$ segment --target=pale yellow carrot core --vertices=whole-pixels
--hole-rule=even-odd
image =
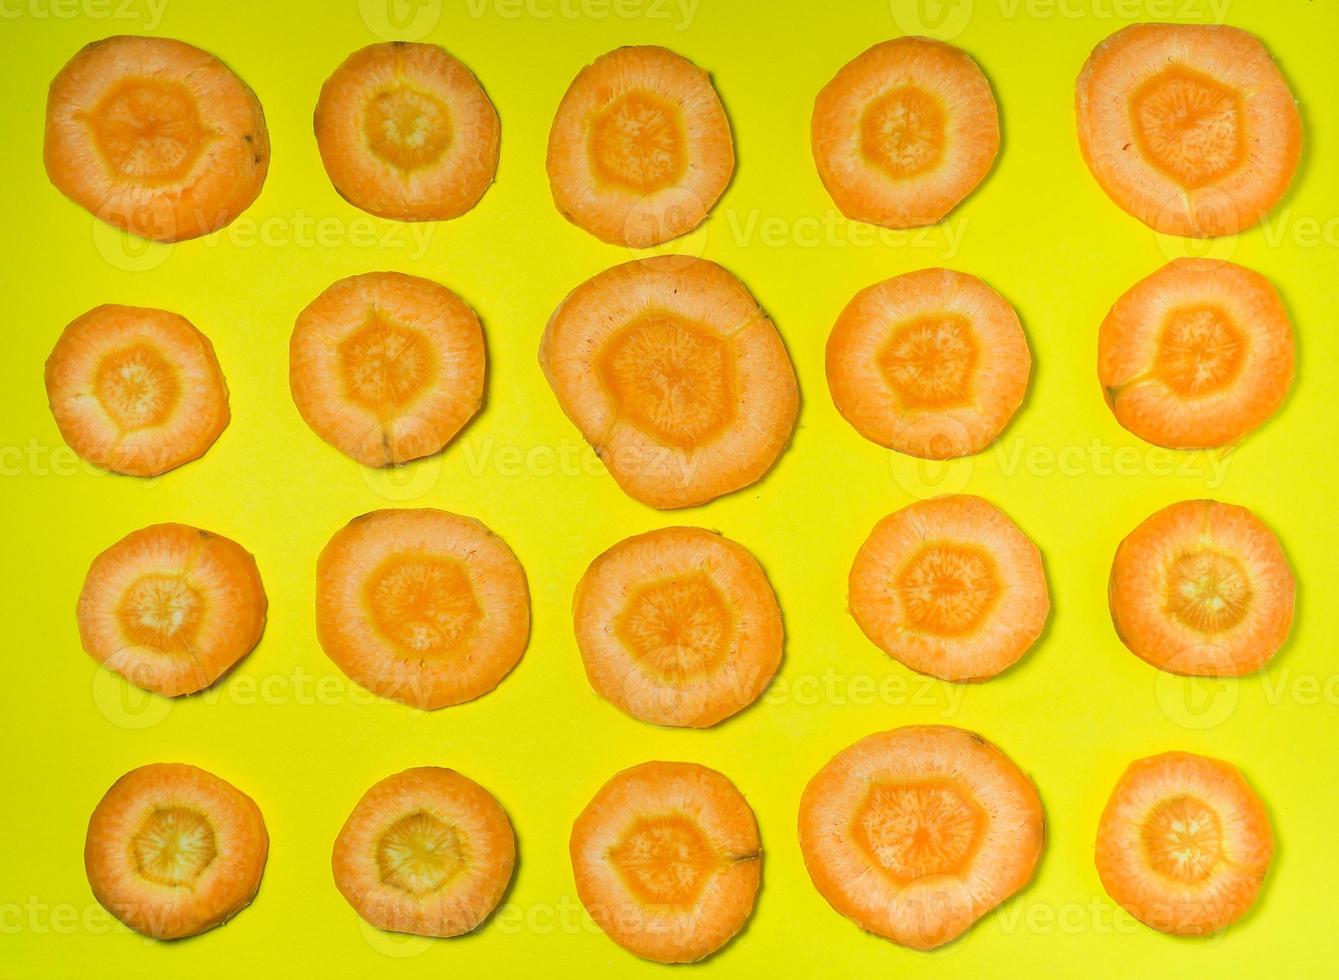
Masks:
[[[1178,796],[1158,802],[1140,828],[1140,836],[1149,866],[1159,873],[1176,881],[1189,884],[1205,881],[1223,858],[1221,822],[1215,811],[1199,799],[1189,796]]]
[[[416,896],[436,892],[460,874],[467,865],[466,848],[459,832],[452,824],[428,812],[418,811],[400,818],[386,830],[377,843],[376,858],[381,879],[385,883]]]
[[[1130,109],[1133,131],[1140,152],[1151,165],[1186,189],[1191,190],[1214,183],[1235,170],[1247,156],[1246,135],[1242,125],[1243,110],[1241,93],[1202,73],[1174,63],[1141,84],[1130,97]]]
[[[451,145],[453,130],[450,110],[445,102],[434,95],[401,83],[379,92],[368,100],[364,109],[363,128],[367,145],[377,157],[401,170],[408,172],[436,163]]]
[[[1206,547],[1176,556],[1167,572],[1166,601],[1168,610],[1183,624],[1202,633],[1214,634],[1232,628],[1244,619],[1250,607],[1252,590],[1249,579],[1240,561],[1232,556]]]
[[[129,842],[132,863],[140,876],[156,884],[169,887],[190,886],[204,871],[217,856],[217,846],[214,832],[208,820],[195,810],[177,805],[155,808],[145,819]]]
[[[871,100],[862,113],[860,124],[860,150],[866,159],[894,178],[908,179],[930,171],[939,164],[945,149],[947,119],[942,104],[931,94],[918,86],[907,84],[892,89]]]
[[[984,839],[988,821],[984,809],[952,780],[932,778],[891,782],[875,782],[854,815],[852,825],[853,838],[882,872],[895,884],[904,885],[926,877],[963,875]]]
[[[147,574],[140,576],[126,591],[116,609],[122,634],[130,644],[149,647],[165,653],[191,653],[204,616],[207,603],[205,597],[182,576],[173,574]]]
[[[159,351],[149,344],[137,343],[108,353],[100,360],[93,380],[93,393],[103,408],[122,430],[134,430],[160,425],[168,419],[179,402],[182,394],[177,373]]]

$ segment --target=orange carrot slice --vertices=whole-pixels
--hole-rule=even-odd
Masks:
[[[950,45],[922,37],[902,37],[874,45],[840,69],[816,97],[811,124],[811,145],[819,176],[836,205],[846,217],[894,228],[916,227],[938,223],[986,178],[999,151],[1000,133],[996,103],[988,80],[968,54]]]
[[[594,560],[579,583],[574,602],[575,633],[588,678],[597,693],[634,718],[661,725],[709,727],[749,705],[764,691],[781,663],[784,632],[776,597],[761,566],[746,549],[716,533],[699,528],[673,526],[622,540]]]
[[[351,679],[376,694],[427,710],[469,701],[492,690],[520,659],[528,640],[530,619],[526,574],[507,545],[479,521],[433,509],[377,510],[354,519],[331,538],[318,559],[316,624],[318,638],[325,652]]]
[[[1121,426],[1151,443],[1174,449],[1219,447],[1237,441],[1271,417],[1285,400],[1294,376],[1294,333],[1283,303],[1269,281],[1257,273],[1226,261],[1184,258],[1173,261],[1136,284],[1117,301],[1100,327],[1097,368],[1106,399]]]
[[[946,726],[910,726],[868,736],[835,755],[806,785],[799,808],[799,840],[806,867],[816,888],[834,909],[868,931],[913,949],[930,950],[952,941],[968,930],[976,920],[1023,888],[1031,879],[1043,847],[1045,817],[1035,785],[1002,751],[973,732]]]
[[[573,290],[553,313],[541,342],[538,358],[561,407],[595,449],[624,492],[662,510],[701,504],[755,482],[770,468],[790,438],[798,409],[798,388],[789,356],[772,323],[740,281],[711,261],[664,256],[621,264],[597,275]]]
[[[829,337],[825,356],[828,382],[836,407],[861,435],[881,445],[922,458],[943,459],[979,453],[999,435],[1024,400],[1031,367],[1031,356],[1017,313],[1007,300],[978,278],[946,269],[926,269],[898,276],[861,290],[842,311]]]
[[[949,495],[918,501],[880,520],[858,552],[849,575],[849,605],[852,616],[869,639],[902,664],[921,673],[953,681],[980,681],[994,676],[1016,663],[1041,635],[1051,605],[1041,555],[1035,544],[998,508],[976,495]]]
[[[379,929],[430,937],[454,937],[474,930],[494,911],[511,880],[516,858],[515,835],[507,813],[487,790],[453,770],[436,767],[410,768],[379,781],[363,795],[344,824],[333,846],[332,869],[337,888],[362,919]]]
[[[407,221],[448,220],[473,209],[495,178],[499,155],[500,125],[495,108],[475,76],[463,64],[436,44],[388,42],[367,46],[349,56],[323,84],[314,115],[315,136],[323,164],[336,191],[357,208],[382,217]]]
[[[734,784],[719,772],[693,763],[648,762],[617,773],[599,791],[574,822],[569,849],[579,896],[588,913],[612,940],[639,957],[661,963],[693,963],[719,950],[742,929],[752,912],[761,877],[761,847],[755,814]]]
[[[131,533],[98,555],[89,568],[77,603],[77,621],[83,647],[92,658],[142,688],[168,697],[192,693],[210,686],[252,650],[259,641],[266,621],[267,601],[253,556],[231,539],[182,524],[158,524]]]
[[[75,319],[63,331],[46,362],[45,381],[50,408],[64,440],[81,457],[99,467],[129,476],[157,476],[205,454],[230,421],[227,386],[209,340],[183,317],[163,310],[103,304]]]
[[[1160,931],[1183,936],[1203,935],[1221,930],[1243,916],[1254,904],[1273,855],[1273,835],[1265,806],[1234,765],[1218,760],[1184,752],[1170,752],[1133,762],[1119,780],[1102,815],[1096,842],[1096,865],[1106,892],[1140,922]]]
[[[1301,121],[1292,92],[1262,43],[1249,32],[1221,25],[1135,24],[1114,33],[1095,48],[1082,69],[1076,85],[1076,110],[1079,145],[1091,172],[1114,203],[1155,230],[1166,234],[1207,237],[1231,234],[1256,224],[1284,195],[1301,158]]]
[[[563,97],[550,130],[546,165],[556,208],[573,223],[606,242],[632,247],[649,247],[684,235],[699,225],[730,183],[735,161],[729,120],[707,73],[678,54],[658,46],[630,46],[607,53],[579,73]]]
[[[479,410],[485,390],[486,354],[482,329],[476,314],[450,289],[428,280],[395,272],[377,272],[341,279],[329,287],[299,314],[290,342],[290,391],[303,419],[322,439],[362,464],[381,468],[440,452]]]
[[[85,871],[94,896],[113,916],[135,931],[163,941],[195,935],[225,923],[249,904],[258,891],[268,853],[268,836],[261,812],[251,798],[221,778],[190,765],[159,763],[136,768],[118,779],[94,809],[89,822],[85,848]]]
[[[76,53],[51,82],[46,111],[44,162],[49,180],[61,193],[105,222],[148,239],[171,242],[198,237],[228,225],[258,197],[269,166],[269,139],[261,106],[251,89],[213,55],[180,41],[156,37],[116,36],[93,42]]]
[[[1132,652],[1159,669],[1185,675],[1232,676],[1247,674],[1265,665],[1282,646],[1290,632],[1294,609],[1295,579],[1283,550],[1272,530],[1246,508],[1207,500],[1193,500],[1174,504],[1150,516],[1122,541],[1115,555],[1109,583],[1110,609],[1117,634]]]

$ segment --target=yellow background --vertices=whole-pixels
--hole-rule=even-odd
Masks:
[[[144,0],[7,0],[0,23],[0,129],[6,141],[0,436],[4,528],[3,803],[0,807],[0,976],[527,976],[652,975],[665,970],[624,953],[577,911],[566,848],[571,818],[614,771],[650,758],[697,760],[730,775],[756,808],[766,852],[763,891],[746,933],[697,970],[712,976],[803,975],[1286,975],[1339,954],[1330,895],[1339,860],[1339,783],[1332,773],[1339,701],[1333,650],[1339,615],[1327,597],[1339,547],[1333,512],[1339,214],[1334,3],[1230,0],[1225,20],[1263,37],[1302,102],[1307,151],[1291,192],[1262,226],[1206,250],[1262,271],[1280,287],[1299,330],[1299,382],[1279,416],[1229,456],[1158,451],[1126,435],[1104,408],[1095,376],[1095,329],[1116,295],[1190,245],[1154,235],[1107,200],[1079,160],[1072,117],[1072,80],[1093,45],[1130,19],[1217,20],[1224,0],[977,0],[973,3],[699,3],[686,9],[668,0],[431,0],[387,16],[388,2],[167,1],[160,19]],[[763,483],[693,512],[657,513],[620,494],[557,408],[534,358],[546,317],[571,286],[630,255],[567,224],[552,207],[542,164],[550,115],[575,72],[603,51],[624,43],[664,43],[711,71],[733,123],[739,163],[734,181],[704,227],[666,249],[705,254],[739,274],[774,318],[794,357],[805,401],[793,444]],[[796,805],[805,780],[838,749],[874,730],[930,721],[964,725],[994,740],[1036,779],[1048,810],[1049,840],[1034,884],[949,948],[922,955],[866,935],[831,910],[809,884],[794,835]],[[178,246],[144,246],[100,226],[46,183],[40,159],[45,85],[84,42],[148,29],[213,50],[259,93],[272,135],[273,161],[262,196],[229,230]],[[510,542],[531,577],[534,631],[525,659],[494,693],[429,715],[352,690],[315,643],[312,620],[314,558],[329,536],[355,514],[394,505],[436,506],[479,517]],[[707,733],[658,729],[632,721],[590,693],[573,643],[568,610],[573,587],[591,557],[626,535],[673,522],[715,527],[753,550],[771,575],[787,619],[786,663],[763,703]],[[866,443],[834,412],[823,377],[822,346],[835,315],[858,287],[933,264],[978,273],[1018,305],[1036,360],[1029,399],[999,444],[969,462],[929,467]],[[389,474],[362,470],[309,432],[287,394],[287,339],[296,313],[335,278],[388,267],[443,281],[480,311],[492,359],[487,408],[444,455]],[[1014,671],[970,690],[919,679],[867,643],[843,609],[848,562],[876,519],[919,496],[964,488],[998,502],[1042,547],[1055,607],[1045,638]],[[1004,147],[991,177],[940,228],[886,233],[838,218],[817,179],[807,144],[812,97],[838,67],[872,43],[902,33],[933,33],[966,47],[991,78],[1002,112]],[[1301,581],[1293,639],[1262,676],[1196,685],[1164,678],[1123,649],[1109,625],[1104,584],[1116,542],[1153,509],[1195,495],[1248,504],[1278,530]],[[473,211],[453,222],[417,227],[372,219],[340,200],[324,176],[310,129],[320,83],[351,50],[397,35],[442,43],[477,73],[499,110],[504,132],[498,181]],[[1116,778],[1130,759],[1177,747],[1236,761],[1270,806],[1279,851],[1257,910],[1223,937],[1179,941],[1140,927],[1105,898],[1091,860],[1096,819]],[[137,693],[81,653],[72,610],[89,559],[133,528],[171,519],[233,536],[256,554],[272,605],[263,642],[216,690],[175,703]],[[88,813],[124,770],[154,760],[192,761],[233,781],[261,804],[273,843],[259,898],[226,927],[182,943],[158,944],[121,929],[92,900],[80,857]],[[212,338],[231,390],[232,424],[203,460],[150,482],[93,472],[65,448],[45,405],[41,364],[64,323],[102,301],[158,306],[183,313]],[[501,914],[468,938],[433,942],[366,931],[330,882],[329,846],[354,800],[380,776],[420,763],[454,766],[489,787],[512,814],[521,860]]]

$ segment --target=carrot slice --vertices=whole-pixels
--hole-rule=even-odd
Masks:
[[[209,687],[256,646],[264,629],[268,604],[253,556],[234,541],[211,532],[179,524],[156,524],[131,533],[93,559],[77,602],[77,621],[83,648],[94,659],[141,688],[167,696],[189,694]]]
[[[1242,917],[1255,902],[1273,855],[1273,834],[1264,805],[1236,767],[1226,762],[1184,752],[1170,752],[1134,761],[1119,779],[1103,812],[1097,835],[1095,860],[1106,893],[1138,920],[1158,931],[1193,937],[1219,931]]]
[[[500,124],[495,108],[471,70],[439,46],[425,43],[389,42],[370,45],[350,55],[323,84],[314,115],[315,136],[324,167],[337,192],[357,208],[382,217],[407,221],[448,220],[467,212],[477,204],[494,179],[499,158]]]
[[[699,226],[731,181],[735,160],[729,120],[707,73],[680,55],[659,46],[629,46],[605,54],[578,74],[560,102],[550,131],[546,165],[555,206],[567,219],[605,242],[632,247],[648,247],[674,239]]]
[[[598,792],[573,823],[570,852],[579,898],[593,919],[612,940],[639,957],[661,963],[693,963],[721,949],[742,929],[752,912],[761,877],[762,854],[756,818],[746,799],[725,775],[694,763],[648,762],[617,773]]]
[[[481,408],[485,386],[486,354],[481,325],[475,313],[454,292],[434,282],[396,272],[376,272],[344,278],[331,285],[299,314],[290,342],[290,391],[301,416],[322,439],[362,464],[381,468],[440,452]]]
[[[262,109],[253,91],[213,55],[182,42],[158,37],[114,36],[86,45],[66,64],[51,83],[46,110],[44,161],[49,180],[61,193],[103,221],[144,238],[171,243],[200,236],[231,224],[259,195],[270,161],[269,139]]]
[[[98,902],[124,924],[139,933],[164,941],[192,936],[221,925],[246,907],[257,894],[268,854],[268,834],[259,808],[250,797],[219,777],[187,764],[154,763],[132,770],[118,779],[96,806],[89,821],[84,856],[88,881]]]
[[[487,790],[454,770],[424,766],[399,772],[376,783],[359,800],[335,840],[331,866],[337,888],[362,919],[379,929],[430,937],[454,937],[474,930],[494,911],[512,878],[516,855],[514,830],[505,810]]]
[[[479,521],[433,509],[378,510],[354,519],[334,535],[321,553],[317,564],[316,628],[322,648],[349,678],[378,695],[428,710],[471,700],[492,690],[518,662],[528,641],[530,620],[528,584],[523,569],[507,545]]]
[[[923,37],[902,37],[874,45],[840,69],[816,97],[811,123],[811,145],[819,176],[832,199],[846,217],[894,228],[916,227],[938,223],[986,178],[998,153],[1000,138],[998,113],[990,83],[972,58],[956,47]]]
[[[598,694],[634,718],[661,725],[708,727],[745,708],[763,692],[781,663],[784,632],[776,597],[761,566],[746,549],[714,532],[692,527],[673,527],[653,531],[623,540],[596,558],[578,584],[574,602],[575,632],[588,679]]]
[[[227,386],[209,339],[182,316],[164,310],[103,304],[76,318],[63,330],[45,364],[45,382],[50,408],[64,440],[81,457],[99,467],[130,476],[157,476],[204,455],[230,421]]]
[[[1218,447],[1237,441],[1274,415],[1286,397],[1294,377],[1294,331],[1281,299],[1269,281],[1257,273],[1223,260],[1179,258],[1137,283],[1118,299],[1099,329],[1098,371],[1107,401],[1120,424],[1139,437],[1163,447],[1181,449]]]
[[[553,313],[540,344],[539,361],[562,409],[592,445],[624,492],[662,510],[701,504],[755,482],[770,468],[790,438],[798,409],[798,389],[792,364],[777,330],[742,283],[723,268],[707,260],[665,256],[624,263],[599,274],[574,289]]]
[[[1016,663],[1040,636],[1050,611],[1049,594],[1039,549],[998,507],[973,495],[949,495],[918,501],[880,520],[857,553],[849,575],[849,608],[859,627],[871,641],[908,668],[950,681],[977,681],[991,678]]]
[[[1270,528],[1246,508],[1207,500],[1190,500],[1171,505],[1146,519],[1118,546],[1109,580],[1109,601],[1114,626],[1122,642],[1139,657],[1161,670],[1193,676],[1235,676],[1250,673],[1265,665],[1284,644],[1293,622],[1295,579],[1279,541]]]
[[[1001,751],[974,732],[946,726],[910,726],[868,736],[835,755],[807,784],[799,807],[799,840],[805,863],[816,888],[834,909],[866,930],[910,948],[929,950],[948,943],[967,931],[976,920],[1023,888],[1031,880],[1043,846],[1045,817],[1034,783]]]
[[[1261,42],[1249,32],[1222,25],[1136,24],[1114,33],[1095,48],[1079,75],[1075,89],[1079,146],[1095,179],[1115,204],[1160,233],[1198,237],[1228,235],[1256,224],[1283,196],[1301,160],[1301,121],[1291,89]]]
[[[945,269],[925,269],[892,278],[861,290],[842,311],[827,341],[826,372],[834,403],[843,416],[866,438],[894,450],[929,459],[944,459],[979,453],[999,435],[1022,403],[1028,384],[1032,358],[1016,312],[1006,299],[976,277]]]

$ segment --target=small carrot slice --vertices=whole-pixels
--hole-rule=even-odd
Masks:
[[[736,162],[728,118],[708,74],[680,55],[659,46],[629,46],[605,54],[578,74],[560,102],[550,131],[546,165],[553,197],[558,210],[573,223],[606,242],[632,247],[649,247],[678,237],[698,227],[728,185]]]
[[[756,818],[746,799],[725,775],[694,763],[648,762],[617,773],[598,792],[573,823],[570,852],[579,898],[595,922],[613,941],[641,958],[661,963],[693,963],[721,949],[742,929],[752,912],[761,877],[762,854]]]
[[[197,935],[229,920],[255,899],[268,855],[268,836],[260,809],[250,797],[219,777],[190,765],[158,762],[127,772],[107,791],[90,816],[84,853],[86,874],[96,900],[126,926],[140,933],[163,941]]]
[[[1278,539],[1270,528],[1246,508],[1207,500],[1193,500],[1176,503],[1152,515],[1127,536],[1117,549],[1109,580],[1109,600],[1113,623],[1120,639],[1137,656],[1159,669],[1192,676],[1239,676],[1263,667],[1283,645],[1290,631],[1294,612],[1295,578]]]
[[[362,919],[379,929],[430,937],[453,937],[475,930],[497,907],[512,877],[516,857],[515,834],[506,812],[488,791],[456,771],[438,767],[416,767],[397,773],[377,782],[359,800],[337,836],[332,852],[332,871],[337,888]]]
[[[184,317],[164,310],[103,304],[74,319],[63,331],[45,364],[45,382],[50,409],[66,443],[81,457],[99,467],[125,475],[157,476],[204,455],[230,421],[227,387],[210,341]]]
[[[374,272],[342,279],[331,285],[299,314],[290,342],[290,391],[302,418],[323,440],[366,466],[391,466],[440,452],[478,411],[483,401],[487,354],[477,314],[452,291],[434,282],[396,272]]]
[[[156,524],[131,533],[93,559],[77,602],[76,616],[83,648],[94,659],[141,688],[167,696],[189,694],[209,687],[256,646],[265,626],[267,602],[254,557],[233,540],[211,532],[179,524]]]
[[[1005,298],[976,277],[945,269],[926,269],[897,276],[861,290],[842,311],[827,341],[826,372],[834,403],[843,416],[866,438],[894,450],[929,459],[944,459],[979,453],[1001,433],[1024,399],[1031,369],[1031,355],[1016,311]]]
[[[1041,635],[1051,605],[1040,550],[1001,510],[978,496],[950,495],[918,501],[880,520],[856,555],[849,575],[849,609],[865,636],[891,656],[914,671],[952,681],[980,681],[994,676],[1016,663]]]
[[[708,727],[745,708],[763,692],[781,663],[784,632],[776,597],[761,566],[745,548],[709,530],[673,526],[625,539],[595,558],[578,585],[574,602],[575,632],[588,679],[598,694],[634,718],[660,725]]]
[[[520,659],[530,634],[529,592],[524,570],[506,544],[479,521],[434,509],[379,510],[356,518],[335,534],[322,551],[317,564],[316,623],[318,639],[328,656],[355,682],[381,696],[428,710],[471,700],[492,690]]]
[[[1116,32],[1098,45],[1083,66],[1075,89],[1079,147],[1095,179],[1114,203],[1158,232],[1199,238],[1231,234],[1254,225],[1284,196],[1301,156],[1301,121],[1291,89],[1259,39],[1246,31],[1222,25],[1136,24]]]
[[[539,361],[562,409],[592,445],[624,492],[651,506],[664,509],[701,504],[755,482],[768,471],[789,440],[798,410],[798,389],[792,364],[777,330],[742,283],[723,268],[707,260],[665,256],[624,263],[600,273],[572,291],[553,313],[540,344]]]
[[[846,217],[893,228],[919,227],[939,222],[983,181],[997,157],[1000,140],[998,113],[990,83],[972,58],[957,47],[923,37],[902,37],[874,45],[841,68],[817,96],[811,120],[811,147],[819,175],[832,200]]]
[[[805,864],[816,888],[834,909],[866,930],[912,949],[929,950],[945,944],[965,933],[979,918],[1023,888],[1031,880],[1043,846],[1045,816],[1034,784],[1003,752],[976,733],[948,726],[910,726],[868,736],[835,755],[807,784],[799,807],[799,840]]]
[[[1095,860],[1105,891],[1128,912],[1150,928],[1177,935],[1196,936],[1217,932],[1241,918],[1254,904],[1273,855],[1274,837],[1264,805],[1237,768],[1226,762],[1184,752],[1170,752],[1134,761],[1119,779],[1103,812],[1097,834]]]
[[[324,167],[337,192],[355,206],[374,215],[406,221],[447,220],[467,212],[477,204],[494,179],[499,158],[500,124],[493,104],[470,69],[439,46],[427,43],[389,42],[370,45],[350,55],[323,84],[314,115],[315,136]]]
[[[61,193],[103,221],[144,238],[167,242],[194,238],[222,228],[239,216],[258,197],[269,166],[269,139],[261,106],[252,90],[213,55],[180,41],[159,37],[114,36],[86,45],[66,64],[51,83],[46,110],[44,161],[49,180]]]
[[[1122,426],[1147,441],[1173,449],[1218,448],[1241,439],[1275,414],[1288,394],[1294,373],[1294,335],[1287,311],[1273,286],[1260,274],[1224,260],[1179,258],[1134,285],[1118,299],[1100,327],[1098,349],[1098,374],[1109,406]]]

